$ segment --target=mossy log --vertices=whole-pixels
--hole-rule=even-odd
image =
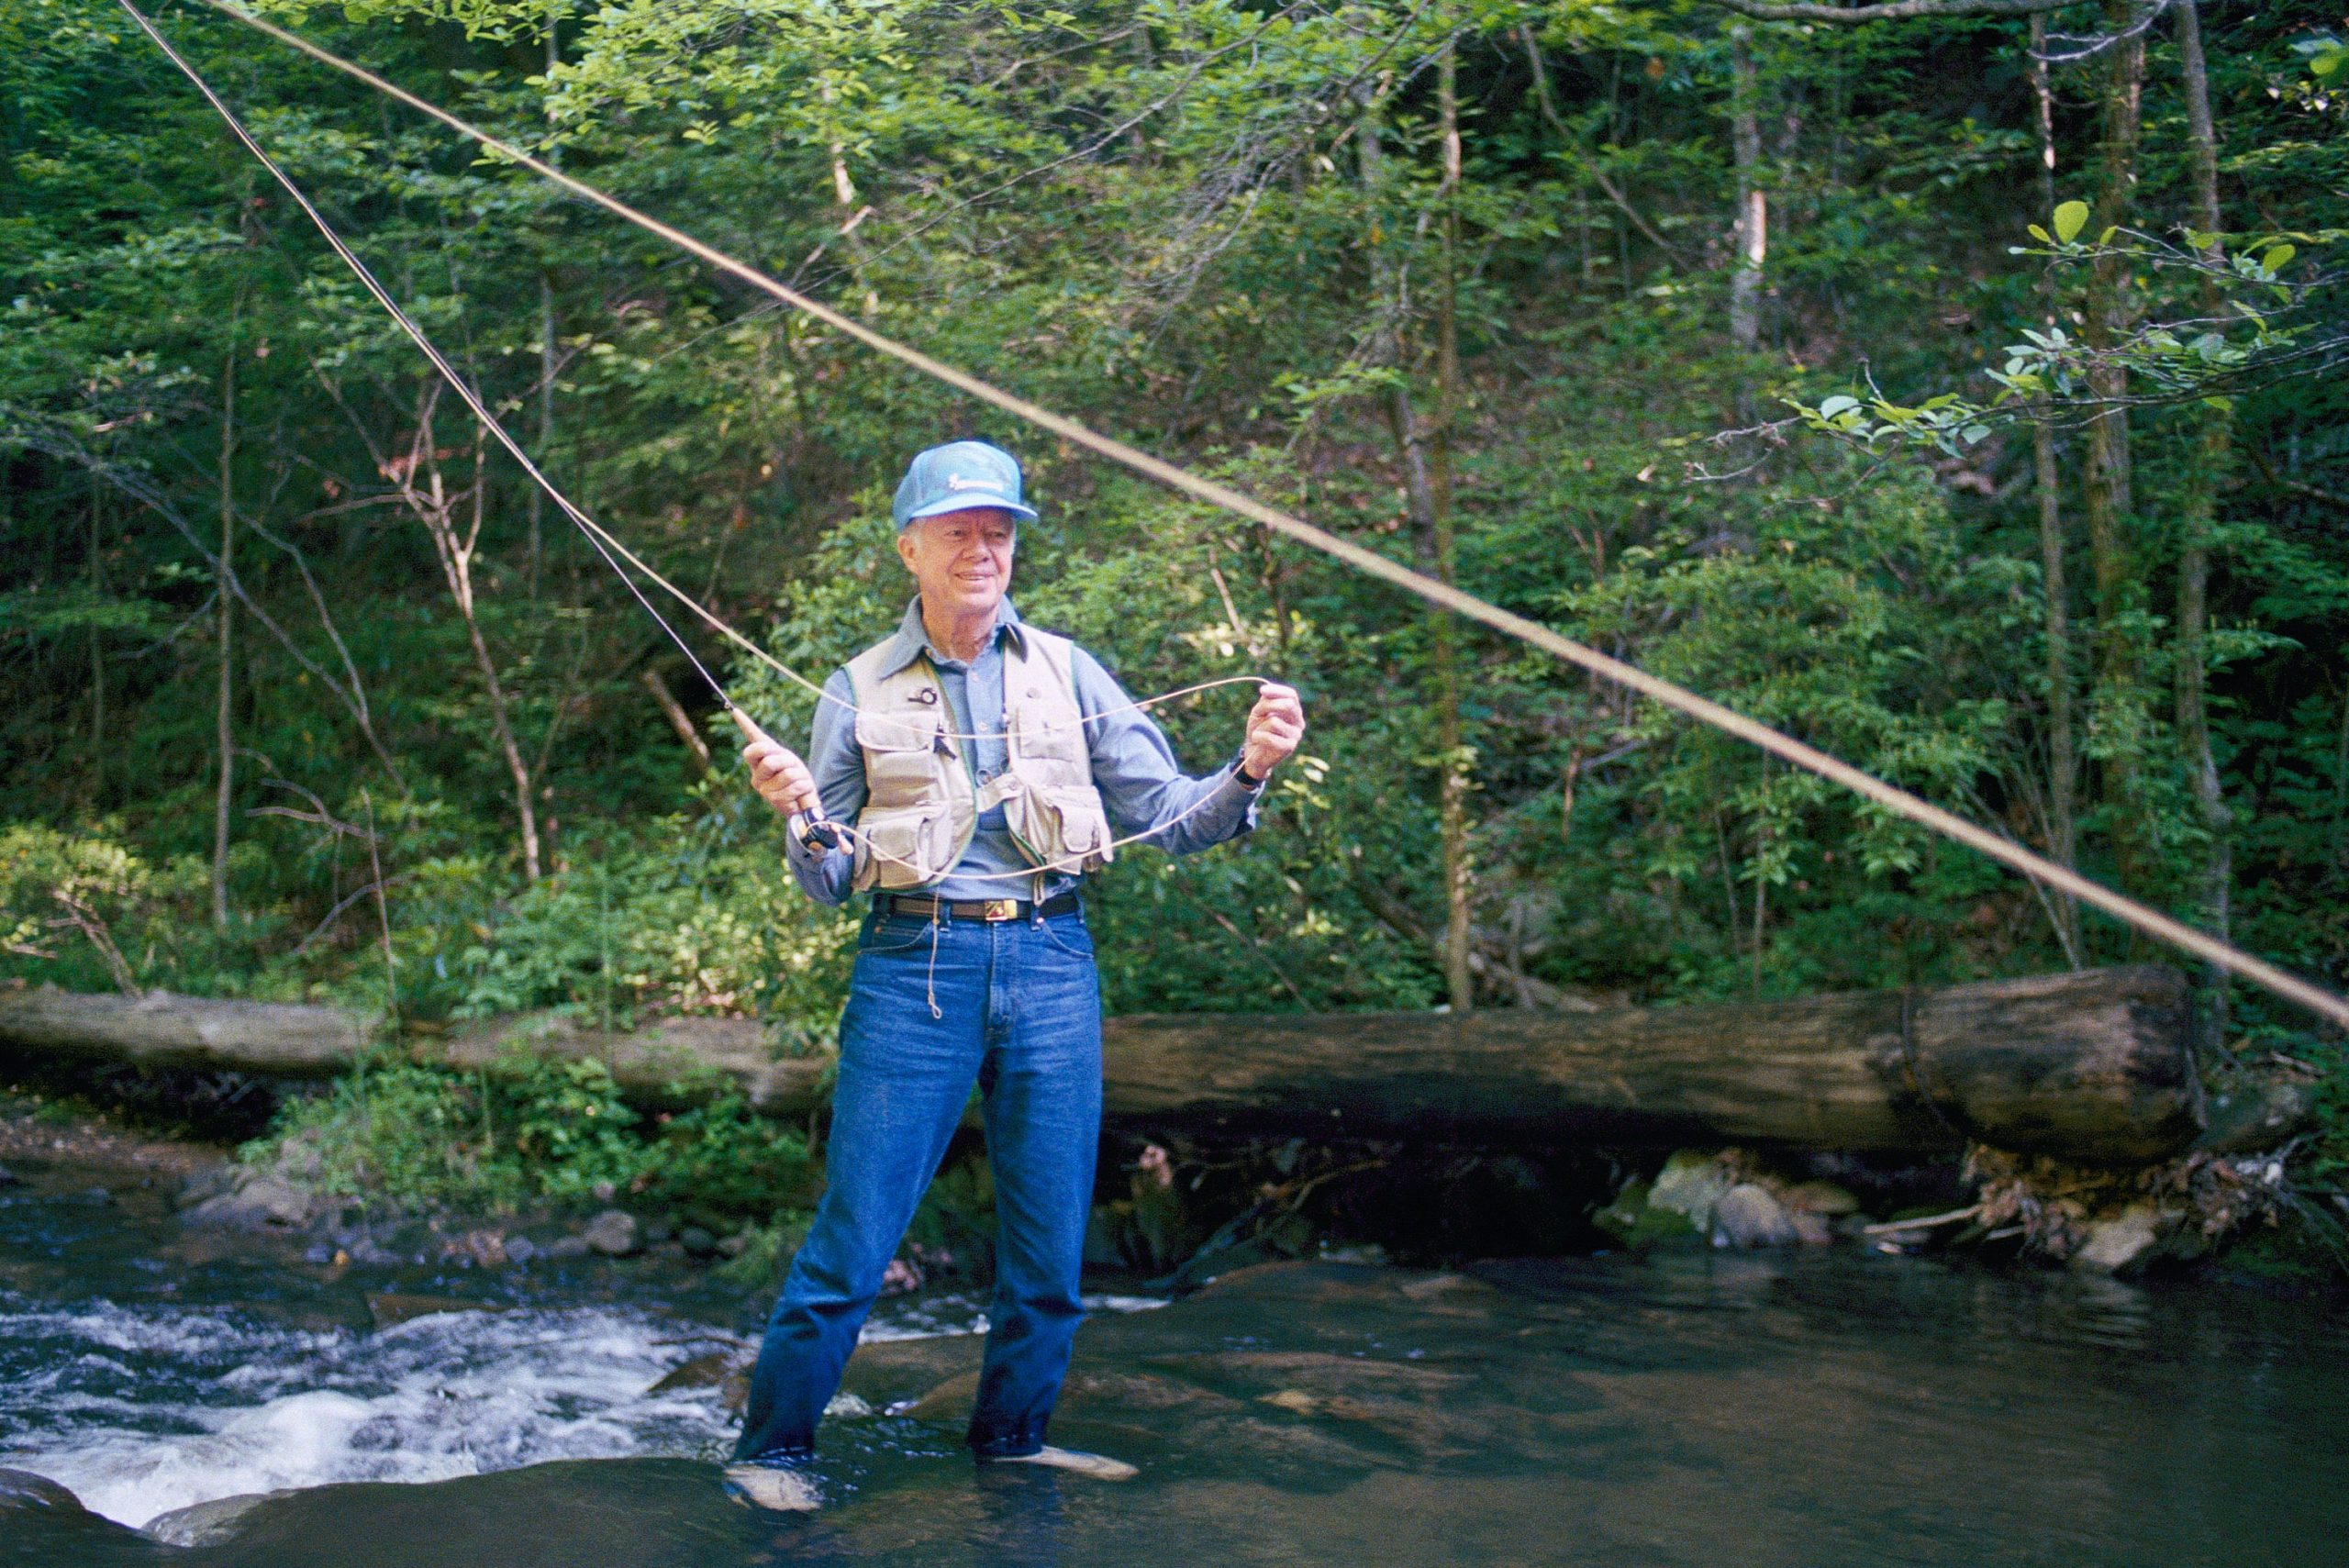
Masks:
[[[1930,990],[1568,1014],[1512,1007],[1475,1013],[1137,1017],[1111,1020],[1106,1037],[1105,1105],[1111,1121],[1140,1128],[1333,1136],[1405,1137],[1465,1144],[1742,1142],[1801,1148],[1918,1152],[1957,1149],[1970,1137],[2006,1149],[2113,1164],[2161,1159],[2188,1147],[2204,1126],[2183,977],[2165,966],[2136,966]],[[0,1045],[18,1051],[296,1077],[328,1075],[370,1046],[364,1021],[333,1009],[150,995],[141,999],[22,989],[0,995]],[[683,1019],[618,1034],[526,1018],[374,1048],[429,1062],[494,1071],[517,1051],[604,1061],[631,1096],[651,1102],[690,1099],[722,1076],[769,1114],[805,1115],[824,1101],[829,1059],[778,1056],[751,1020]]]

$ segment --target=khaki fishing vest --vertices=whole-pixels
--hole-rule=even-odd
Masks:
[[[1113,854],[1105,807],[1095,784],[1073,677],[1071,641],[1024,625],[1004,644],[1004,728],[1008,763],[1003,773],[984,785],[977,784],[967,743],[952,738],[956,724],[928,654],[890,673],[884,669],[894,638],[867,650],[847,666],[857,708],[854,734],[863,758],[868,798],[857,819],[852,885],[857,889],[908,890],[935,885],[971,846],[980,815],[1000,804],[1021,856],[1041,871],[1085,873],[1108,862]],[[1026,891],[1018,883],[1006,883],[1005,897]]]

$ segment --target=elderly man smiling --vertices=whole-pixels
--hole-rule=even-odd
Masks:
[[[828,905],[872,890],[842,1019],[825,1195],[768,1322],[728,1485],[740,1499],[772,1508],[812,1509],[821,1499],[804,1462],[890,1259],[940,1163],[974,1081],[980,1088],[999,1221],[996,1284],[969,1442],[981,1461],[1035,1462],[1114,1481],[1135,1473],[1130,1464],[1044,1443],[1080,1318],[1079,1270],[1097,1145],[1101,1079],[1099,986],[1077,884],[1112,856],[1114,838],[1141,834],[1176,855],[1208,848],[1252,828],[1264,783],[1302,739],[1303,710],[1289,687],[1264,685],[1233,759],[1204,778],[1183,774],[1163,735],[1087,651],[1020,620],[1008,596],[1020,518],[1033,519],[1016,461],[994,446],[964,440],[916,456],[895,496],[898,551],[918,590],[897,630],[830,676],[814,718],[808,762],[767,740],[744,750],[759,795],[793,819],[789,862],[807,895]],[[829,841],[813,808],[858,827],[846,848]]]

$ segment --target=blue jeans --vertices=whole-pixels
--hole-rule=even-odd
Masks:
[[[1080,912],[1003,922],[868,917],[860,937],[841,1035],[825,1194],[770,1318],[752,1377],[736,1459],[786,1465],[805,1459],[891,1259],[946,1151],[974,1082],[981,1087],[998,1222],[996,1282],[985,1351],[968,1441],[984,1458],[1030,1454],[1041,1449],[1083,1313],[1077,1287],[1097,1148],[1101,1097],[1099,990],[1090,935]]]

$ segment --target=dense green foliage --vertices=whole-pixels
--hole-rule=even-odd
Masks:
[[[810,1163],[805,1140],[751,1112],[738,1095],[722,1095],[691,1110],[650,1119],[626,1105],[600,1062],[536,1063],[510,1074],[465,1075],[396,1062],[358,1071],[321,1098],[291,1101],[252,1156],[273,1162],[323,1193],[428,1208],[494,1213],[529,1205],[585,1206],[624,1193],[647,1205],[718,1218],[769,1213],[780,1200],[809,1197]]]
[[[2076,860],[2135,895],[2208,921],[2214,864],[2237,940],[2337,985],[2349,979],[2349,569],[2341,548],[2349,455],[2332,235],[2349,186],[2338,50],[2310,5],[2206,15],[2229,287],[2273,318],[2199,324],[2192,247],[2191,142],[2173,16],[2149,31],[2130,229],[2110,247],[2042,208],[2023,23],[1754,24],[1744,45],[1709,6],[1508,3],[1005,6],[714,0],[578,7],[478,0],[279,1],[264,9],[910,342],[1404,558],[1442,565],[1410,458],[1448,484],[1458,582],[2043,847],[2051,841],[2051,648],[2031,429],[1988,374],[2070,373],[2008,352],[2053,305],[2076,323],[2099,258],[2124,248],[2132,320],[2174,340],[2131,350],[2132,497],[2111,539],[2091,539],[2084,406],[2053,408],[2079,735]],[[15,0],[0,16],[0,639],[6,639],[6,964],[26,978],[362,999],[415,1019],[551,1006],[617,1022],[650,1011],[752,1012],[820,1049],[838,1000],[851,918],[798,898],[705,690],[559,515],[484,443],[306,223],[116,9],[96,0]],[[785,313],[221,17],[178,7],[162,22],[590,511],[812,679],[887,629],[903,605],[885,499],[914,447],[978,434],[1022,454],[1045,516],[1020,541],[1021,610],[1095,648],[1137,695],[1251,671],[1299,684],[1314,728],[1252,841],[1186,862],[1127,853],[1094,889],[1111,1006],[1124,1009],[1425,1006],[1444,998],[1442,779],[1464,779],[1471,973],[1486,1005],[1573,993],[1641,1000],[1943,981],[2154,953],[2093,918],[2069,954],[2060,909],[2007,875],[1777,764],[1492,638],[1451,635],[1394,594],[1026,433]],[[225,925],[210,921],[223,495],[237,517],[228,706],[235,763]],[[526,1132],[490,1133],[498,1106],[423,1080],[377,1081],[474,1126],[445,1179],[519,1192]],[[2054,68],[2057,195],[2089,198],[2105,50]],[[2176,621],[2188,490],[2213,491],[2207,639]],[[1194,766],[1228,752],[1245,698],[1227,689],[1161,711]],[[1769,208],[1750,345],[1731,325],[1740,177]],[[2206,691],[2224,827],[2199,808],[2179,675]],[[2308,1021],[2236,988],[2229,1037],[2316,1053]],[[779,733],[805,732],[805,694],[742,659],[719,667]],[[573,1170],[669,1181],[668,1138],[571,1159]],[[705,781],[640,679],[653,673],[696,716],[718,756]],[[1440,83],[1447,47],[1457,63],[1462,172],[1445,180]],[[1739,50],[1751,50],[1755,140],[1741,172],[1732,110]],[[1910,439],[1900,413],[1962,396],[1969,428]],[[2231,398],[2232,437],[2213,469],[2200,393]],[[314,1112],[368,1161],[355,1100]]]

